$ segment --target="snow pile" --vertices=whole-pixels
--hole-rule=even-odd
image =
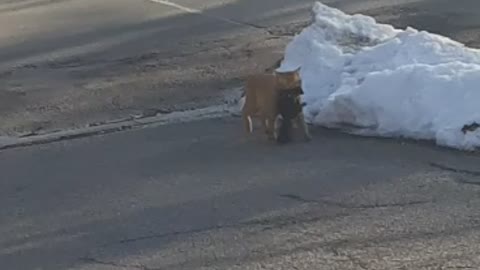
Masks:
[[[301,74],[307,105],[304,110],[307,120],[313,124],[331,127],[349,127],[351,132],[358,134],[421,139],[434,139],[438,144],[463,149],[473,149],[480,146],[480,129],[463,133],[462,127],[475,122],[480,123],[480,51],[468,48],[461,44],[444,37],[413,29],[399,30],[387,25],[377,24],[373,18],[361,15],[347,15],[340,11],[317,2],[314,6],[315,20],[313,24],[305,29],[287,46],[284,60],[279,70],[291,70],[301,66]]]

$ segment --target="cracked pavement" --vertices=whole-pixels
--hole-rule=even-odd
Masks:
[[[298,142],[281,147],[269,145],[260,134],[245,140],[239,118],[222,118],[148,128],[4,151],[0,152],[0,265],[6,269],[90,270],[223,269],[421,269],[478,269],[480,265],[479,233],[480,227],[480,172],[478,165],[480,158],[477,154],[447,150],[428,143],[357,137],[322,129],[313,129],[314,140],[309,143]]]

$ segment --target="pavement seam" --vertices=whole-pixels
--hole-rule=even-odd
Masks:
[[[145,265],[141,264],[134,265],[126,264],[115,263],[115,262],[101,260],[93,257],[81,257],[80,260],[81,261],[85,263],[109,266],[126,268],[130,268],[144,270],[161,270],[158,268],[151,268]]]
[[[240,26],[244,26],[264,31],[270,35],[274,37],[291,37],[295,35],[289,34],[279,35],[274,33],[273,31],[269,30],[269,27],[256,24],[243,21],[240,21],[223,17],[211,15],[204,12],[204,11],[187,7],[167,0],[148,0],[148,1],[164,5],[178,9],[191,14],[194,14],[208,18]]]
[[[480,171],[476,171],[464,169],[460,169],[452,167],[438,163],[432,162],[430,162],[429,165],[430,166],[441,170],[455,173],[468,175],[478,177],[480,176]],[[479,184],[480,186],[480,182],[475,184]]]
[[[358,209],[362,210],[369,209],[385,208],[394,207],[404,207],[425,204],[433,202],[428,200],[416,200],[404,202],[394,203],[388,203],[380,204],[382,203],[366,204],[351,204],[322,199],[312,200],[314,199],[307,199],[299,195],[295,194],[281,194],[280,197],[289,199],[297,201],[303,203],[311,203],[322,204],[332,206],[334,206],[345,209]]]

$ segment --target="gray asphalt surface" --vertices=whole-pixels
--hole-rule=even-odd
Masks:
[[[279,59],[292,35],[308,24],[312,0],[206,0],[200,1],[180,0],[170,1],[129,0],[0,0],[0,135],[13,136],[48,132],[59,129],[76,128],[160,112],[182,110],[207,106],[224,102],[225,94],[240,84],[246,75],[261,71]],[[374,16],[380,21],[403,27],[409,25],[447,35],[471,46],[479,45],[479,2],[475,0],[401,0],[393,1],[371,0],[327,0],[326,3],[348,12],[360,12]]]
[[[297,143],[281,147],[265,143],[262,137],[244,139],[240,121],[234,117],[165,126],[10,150],[0,151],[0,268],[17,270],[110,269],[343,269],[480,269],[479,227],[480,223],[480,177],[479,156],[435,147],[431,144],[348,136],[337,132],[319,129],[313,130],[314,140],[309,143]],[[476,46],[479,3],[475,1],[434,1],[331,1],[346,11],[360,11],[400,26],[408,24],[443,33]],[[131,1],[115,0],[117,12],[110,12],[112,1],[85,1],[98,12],[94,17],[102,23],[118,24],[122,15],[126,21],[145,20],[145,30],[157,31],[162,19],[156,18],[158,10],[174,15],[181,11],[155,5],[130,5]],[[38,43],[48,47],[57,44],[38,32],[43,23],[36,17],[26,16],[24,24],[39,25],[25,32],[0,32],[0,39],[14,43],[36,34]],[[218,1],[204,1],[214,15],[238,19],[257,16],[263,10],[248,1],[241,1],[248,9],[213,9]],[[93,14],[77,0],[61,1],[23,1],[24,6],[44,3],[49,18],[56,9],[75,7],[87,17]],[[217,21],[191,14],[178,17],[176,23],[184,26],[202,20],[213,20],[202,26],[206,35],[221,35],[211,29],[226,27]],[[101,54],[108,59],[139,52],[141,46],[151,46],[139,39]],[[7,8],[22,2],[1,0],[0,21],[20,14]],[[48,20],[47,26],[57,25],[53,34],[62,36],[72,29],[62,20]],[[79,13],[78,17],[66,16],[72,22],[89,29],[95,20],[87,20]],[[6,41],[0,49],[2,64],[18,61],[6,48]],[[186,30],[169,36],[172,44],[189,39]],[[31,43],[18,45],[18,55],[31,53]],[[252,32],[235,38],[252,37],[264,30],[249,28]],[[178,3],[200,9],[198,1],[184,1]],[[21,24],[3,21],[0,25],[4,29]],[[167,50],[174,51],[175,46],[157,39]],[[188,56],[182,60],[187,67],[194,58]],[[262,46],[267,51],[280,44]],[[259,53],[255,57],[271,58],[267,54]],[[203,64],[213,56],[204,54]],[[192,96],[185,93],[185,101]],[[213,45],[207,42],[203,49]]]
[[[246,74],[260,71],[274,63],[282,55],[284,46],[288,41],[291,30],[305,24],[311,3],[292,0],[245,1],[180,1],[179,4],[206,13],[201,14],[146,0],[68,0],[46,1],[38,0],[12,1],[0,0],[0,121],[0,135],[14,135],[33,132],[44,132],[56,129],[73,128],[157,112],[191,109],[221,103],[225,94],[238,85]]]
[[[479,269],[480,183],[479,156],[437,148],[429,144],[356,137],[325,130],[313,130],[314,140],[310,143],[299,142],[282,147],[267,144],[261,136],[244,139],[239,119],[226,118],[178,124],[0,152],[0,221],[0,264],[3,269],[255,269]]]

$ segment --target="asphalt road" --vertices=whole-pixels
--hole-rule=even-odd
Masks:
[[[163,126],[0,152],[0,264],[3,269],[19,270],[40,269],[56,270],[67,269],[319,269],[478,269],[480,265],[478,244],[480,235],[480,185],[479,156],[439,148],[430,144],[355,137],[325,130],[313,130],[314,140],[309,143],[298,142],[281,147],[266,143],[262,137],[244,138],[239,119],[226,118]]]
[[[223,1],[219,0],[199,1],[178,1],[178,7],[167,1],[131,0],[58,0],[54,1],[36,0],[13,1],[0,0],[0,100],[0,136],[68,128],[81,128],[87,125],[152,113],[196,108],[221,103],[225,94],[240,83],[245,74],[262,70],[278,60],[289,37],[292,27],[300,29],[308,18],[309,2],[292,0],[246,1]]]
[[[312,0],[177,0],[173,1],[155,0],[0,0],[0,135],[13,136],[48,132],[68,128],[77,128],[162,112],[190,109],[222,103],[231,89],[239,85],[246,75],[261,71],[279,59],[292,35],[309,23]],[[479,45],[479,2],[475,0],[399,0],[393,1],[371,0],[327,0],[326,3],[348,12],[360,12],[372,15],[380,21],[403,27],[409,25],[450,36],[471,46]]]
[[[265,143],[261,137],[244,140],[239,119],[225,118],[164,126],[4,151],[0,152],[0,267],[8,270],[113,269],[321,269],[480,269],[479,229],[480,223],[480,173],[478,155],[441,149],[430,144],[355,137],[328,130],[313,130],[314,141],[279,147]],[[89,54],[82,54],[78,61],[96,61],[98,54],[108,63],[125,56],[115,72],[153,63],[123,65],[130,57],[153,50],[157,61],[180,45],[190,48],[197,57],[189,32],[217,38],[223,33],[233,33],[231,27],[244,34],[227,39],[230,44],[247,37],[267,41],[265,29],[223,23],[213,16],[238,21],[251,18],[252,22],[270,24],[277,34],[285,32],[286,27],[276,27],[275,20],[262,21],[258,16],[277,2],[280,11],[283,3],[299,3],[295,1],[262,1],[265,6],[247,1],[234,2],[230,8],[218,8],[217,1],[204,1],[205,8],[196,1],[177,2],[195,9],[209,8],[212,15],[208,18],[152,3],[117,0],[113,1],[12,1],[0,0],[0,40],[0,60],[8,66],[24,60],[42,63],[42,58],[29,58],[35,52],[51,52],[52,46],[66,47],[99,37],[111,37],[133,32],[148,33],[145,37],[136,36],[128,42]],[[346,11],[360,11],[400,26],[412,23],[418,27],[440,32],[475,46],[480,2],[474,1],[391,1],[355,1],[332,1]],[[31,78],[40,71],[50,72],[52,68],[37,63],[7,75]],[[222,60],[206,53],[201,60],[186,56],[180,62],[187,66],[197,59],[199,65]],[[89,81],[100,71],[109,70],[110,66],[94,69],[89,65],[79,67]],[[163,19],[155,16],[176,16],[171,22],[183,29],[168,32]],[[167,33],[154,43],[146,42],[158,31]],[[266,51],[283,44],[255,43]],[[267,58],[272,55],[262,52],[250,59]],[[205,41],[203,49],[222,47]],[[90,28],[109,23],[108,30]],[[35,36],[37,43],[20,43]],[[62,38],[70,32],[76,37],[71,40]],[[185,89],[185,103],[193,96]],[[5,31],[24,25],[23,31]],[[301,20],[304,16],[292,15],[292,21]],[[46,36],[40,29],[55,29]],[[64,92],[53,92],[45,101]],[[41,98],[45,92],[31,90]],[[40,75],[34,85],[48,76]],[[309,10],[298,7],[299,14]],[[22,11],[20,4],[31,7]],[[136,84],[147,78],[137,77]],[[127,28],[138,23],[140,28]],[[285,21],[282,14],[276,21]],[[243,9],[234,4],[244,3]],[[80,32],[93,32],[84,36]],[[61,73],[48,73],[54,77]]]

